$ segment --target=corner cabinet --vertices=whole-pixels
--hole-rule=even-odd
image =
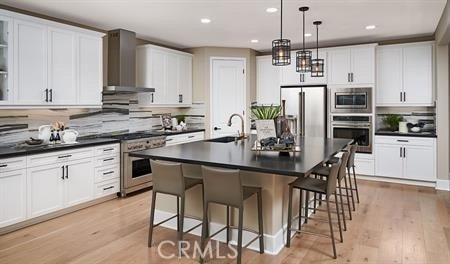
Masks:
[[[187,53],[151,45],[138,46],[136,53],[136,70],[136,86],[149,87],[155,88],[155,93],[143,94],[139,97],[139,106],[162,106],[185,107],[192,105],[192,54]]]
[[[377,48],[377,73],[376,106],[434,106],[433,89],[433,52],[434,46],[432,42],[420,43],[395,45],[381,46]]]
[[[0,49],[2,53],[0,64],[0,87],[0,105],[7,107],[78,107],[82,106],[97,107],[102,106],[103,64],[102,39],[103,33],[96,32],[4,10],[0,10]]]
[[[336,85],[334,86],[344,85],[348,87],[357,86],[373,86],[375,82],[375,44],[368,45],[352,46],[327,49],[328,73],[327,77],[328,81],[328,85]]]

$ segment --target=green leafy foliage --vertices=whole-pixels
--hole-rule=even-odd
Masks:
[[[400,123],[403,119],[403,117],[399,115],[395,114],[388,114],[383,118],[383,122],[393,131],[394,131],[398,130],[399,126],[399,121]]]
[[[261,120],[275,119],[276,118],[280,115],[281,111],[281,106],[277,105],[273,105],[267,106],[262,105],[260,106],[255,106],[251,108],[252,113],[256,119]]]

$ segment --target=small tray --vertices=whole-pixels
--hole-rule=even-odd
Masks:
[[[297,145],[290,148],[280,149],[267,148],[263,147],[257,147],[259,148],[252,147],[252,149],[250,150],[257,152],[272,152],[289,153],[293,153],[300,152],[301,150],[300,146]]]

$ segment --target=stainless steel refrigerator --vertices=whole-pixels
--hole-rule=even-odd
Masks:
[[[297,127],[292,132],[299,135],[309,137],[327,137],[327,122],[328,118],[327,99],[327,86],[281,86],[281,100],[286,100],[286,115],[292,118],[297,118]]]

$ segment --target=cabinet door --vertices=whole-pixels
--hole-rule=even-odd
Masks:
[[[12,66],[13,56],[13,29],[12,20],[8,17],[0,16],[0,105],[5,104],[9,104],[13,103],[13,83],[12,79],[13,75],[9,73],[13,72]]]
[[[325,51],[319,50],[319,59],[324,59],[324,63],[325,67],[324,72],[324,76],[322,77],[312,77],[310,73],[306,73],[304,79],[304,85],[324,84],[325,86],[327,83],[327,66],[328,68],[327,54]],[[317,55],[315,50],[313,50],[313,59],[316,59]]]
[[[405,94],[406,104],[411,105],[433,105],[432,91],[433,87],[432,82],[432,47],[431,43],[426,45],[416,45],[408,46],[403,48],[403,87]]]
[[[37,105],[44,104],[50,99],[46,96],[47,82],[47,27],[34,23],[30,23],[23,21],[15,20],[15,49],[14,53],[15,75],[14,73],[15,79],[14,83],[15,89],[15,103],[22,105]]]
[[[62,164],[58,165],[52,165],[29,168],[27,172],[27,199],[28,217],[35,217],[49,213],[63,208],[64,204],[63,190],[64,188],[63,169]]]
[[[302,85],[304,84],[304,80],[300,77],[300,73],[296,72],[296,53],[295,51],[291,51],[291,64],[285,66],[279,67],[281,66],[273,66],[272,63],[271,57],[268,57],[269,62],[265,62],[269,65],[274,68],[280,68],[281,72],[281,85]]]
[[[349,78],[349,74],[351,71],[351,54],[350,49],[340,48],[342,49],[328,50],[328,85],[338,85],[347,84],[350,82]]]
[[[403,159],[401,156],[402,145],[375,144],[375,176],[394,177],[399,178],[403,176]]]
[[[258,57],[257,60],[257,103],[261,105],[272,105],[270,104],[279,105],[280,103],[280,67],[272,65],[272,58],[269,56],[265,56],[263,57]]]
[[[102,39],[94,37],[82,35],[79,35],[78,41],[79,51],[78,59],[79,57],[78,70],[79,74],[78,81],[78,104],[83,105],[102,105],[103,70],[102,72],[103,65],[102,54]]]
[[[76,65],[76,36],[73,32],[50,28],[48,29],[48,76],[49,100],[51,104],[66,105],[72,105],[76,104],[77,94]]]
[[[405,160],[404,177],[410,179],[417,180],[432,181],[436,181],[436,176],[434,171],[435,165],[435,149],[431,146],[406,146],[405,153]]]
[[[152,49],[150,57],[150,65],[151,79],[152,87],[155,88],[155,92],[150,96],[152,97],[150,101],[151,104],[160,104],[164,103],[164,99],[166,86],[166,80],[165,53],[156,49]]]
[[[2,227],[16,223],[20,221],[25,220],[26,216],[26,169],[21,169],[23,170],[18,170],[0,173],[0,227]]]
[[[181,95],[182,96],[178,98],[178,103],[183,104],[192,104],[192,57],[190,56],[184,55],[180,55],[179,58],[179,77],[178,82],[179,92],[179,96]]]
[[[91,160],[79,160],[66,165],[65,194],[65,205],[66,207],[75,205],[84,202],[91,200],[93,198],[94,192],[93,188],[94,186],[94,168],[93,164]]]
[[[178,87],[179,71],[179,63],[178,54],[166,53],[165,56],[165,73],[166,78],[165,82],[166,84],[164,94],[164,99],[163,104],[178,104],[178,99],[179,91]]]
[[[356,47],[351,49],[351,66],[352,80],[352,84],[375,84],[375,47]]]
[[[403,85],[402,70],[402,47],[381,47],[377,49],[377,76],[376,99],[376,105],[384,106],[397,105],[402,104],[401,99],[401,94]]]

